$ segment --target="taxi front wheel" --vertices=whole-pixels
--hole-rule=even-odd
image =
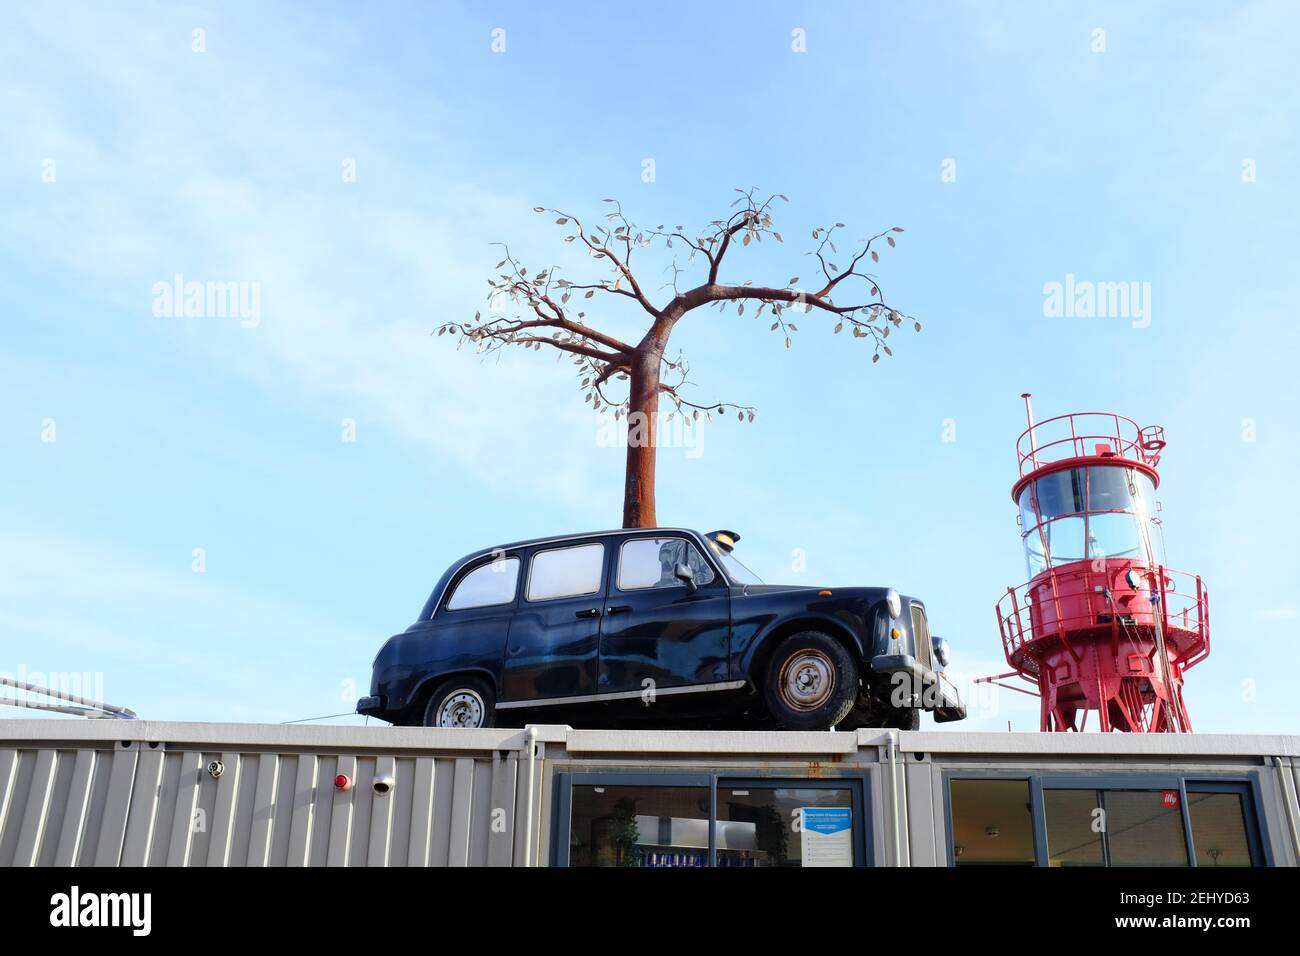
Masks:
[[[783,730],[825,730],[837,725],[849,715],[859,694],[859,675],[856,659],[843,644],[821,632],[805,631],[785,638],[777,648],[767,666],[763,688],[769,712]]]

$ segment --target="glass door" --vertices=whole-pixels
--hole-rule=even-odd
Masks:
[[[865,866],[869,858],[869,835],[861,779],[721,778],[713,774],[668,774],[613,771],[559,774],[558,828],[555,855],[557,865],[589,867],[674,868],[682,867]]]
[[[717,786],[716,839],[716,865],[722,867],[839,867],[865,865],[865,827],[857,781],[719,780]]]

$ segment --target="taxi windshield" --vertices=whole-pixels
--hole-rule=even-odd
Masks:
[[[763,585],[762,580],[735,557],[733,552],[718,545],[713,539],[706,537],[708,545],[714,555],[721,563],[732,582],[741,585]]]

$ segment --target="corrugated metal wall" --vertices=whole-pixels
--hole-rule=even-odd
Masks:
[[[489,730],[45,720],[0,721],[0,865],[199,866],[367,866],[524,865],[529,833],[536,863],[549,859],[556,770],[605,769],[644,771],[728,769],[736,775],[820,776],[825,762],[866,774],[870,781],[876,864],[945,865],[947,841],[942,776],[946,767],[1002,772],[1011,768],[1078,772],[1184,768],[1206,773],[1258,774],[1264,837],[1280,866],[1300,860],[1299,738],[1148,735],[1067,735],[898,732],[810,733],[666,731],[583,731],[561,726]],[[525,756],[535,741],[531,829]],[[392,776],[392,791],[377,794],[372,785],[379,776]],[[338,772],[355,781],[349,792],[334,788]],[[206,769],[213,760],[225,767],[215,779]]]
[[[196,866],[285,865],[382,866],[509,865],[523,853],[524,807],[516,798],[521,778],[516,752],[441,756],[404,753],[385,755],[263,752],[209,752],[138,741],[74,749],[0,748],[0,865]],[[392,774],[396,783],[388,794],[375,794],[371,783],[379,774]],[[351,791],[337,791],[333,779],[342,772],[356,781]],[[205,769],[213,759],[224,763],[224,772],[216,779]]]

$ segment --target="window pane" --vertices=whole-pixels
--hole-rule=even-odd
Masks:
[[[1044,809],[1046,820],[1049,866],[1103,866],[1104,860],[1098,793],[1094,790],[1069,790],[1045,789],[1044,794]]]
[[[1154,515],[1157,510],[1156,488],[1150,477],[1143,472],[1134,470],[1134,480],[1137,490],[1136,510],[1147,515]]]
[[[1088,550],[1090,558],[1129,558],[1146,560],[1146,549],[1141,534],[1139,519],[1134,513],[1104,513],[1090,515],[1088,521]]]
[[[447,608],[453,610],[510,603],[514,599],[519,567],[519,558],[511,558],[491,562],[473,570],[462,579],[447,603]]]
[[[862,824],[852,819],[852,795],[850,790],[837,788],[777,788],[735,787],[721,781],[718,790],[717,865],[721,867],[794,867],[820,865],[854,865],[854,827]],[[833,811],[827,814],[804,815],[804,809]],[[849,829],[841,829],[846,821]]]
[[[1147,527],[1154,559],[1158,564],[1167,565],[1166,553],[1162,526],[1162,522],[1158,516],[1151,516],[1148,521]]]
[[[1178,791],[1105,791],[1103,795],[1106,831],[1110,852],[1110,865],[1115,866],[1188,866],[1188,861],[1181,809],[1178,803]]]
[[[528,599],[535,601],[561,597],[593,594],[599,590],[602,574],[604,547],[598,543],[541,552],[533,556],[528,586]]]
[[[735,582],[744,585],[762,586],[763,582],[754,572],[747,567],[731,552],[727,552],[715,546],[714,553],[723,564],[727,572]]]
[[[1038,479],[1035,484],[1040,518],[1047,519],[1059,516],[1084,512],[1085,469],[1077,468],[1053,473]]]
[[[674,570],[677,564],[682,563],[690,567],[698,585],[709,584],[714,578],[714,573],[698,550],[683,538],[647,538],[627,541],[621,547],[618,576],[618,587],[622,590],[654,588],[685,587],[684,583],[675,577]]]
[[[1042,536],[1039,529],[1035,527],[1024,536],[1028,573],[1029,578],[1033,578],[1046,569],[1046,559],[1043,551]]]
[[[1132,473],[1129,468],[1118,467],[1094,467],[1089,469],[1089,481],[1088,494],[1091,511],[1136,511],[1133,501],[1133,496],[1129,488]]]
[[[569,855],[570,865],[588,867],[660,867],[707,866],[708,844],[710,791],[707,787],[617,786],[573,785],[572,802]]]
[[[1035,861],[1029,782],[1025,780],[952,780],[950,785],[953,852],[957,865],[1012,865],[1033,866]]]
[[[1234,793],[1188,793],[1188,800],[1196,857],[1198,866],[1251,866],[1252,862],[1241,795]]]
[[[1048,552],[1053,566],[1058,566],[1083,560],[1084,556],[1083,546],[1084,542],[1085,520],[1082,515],[1056,519],[1043,525],[1043,534],[1046,539]]]
[[[1033,507],[1032,496],[1033,485],[1031,481],[1021,492],[1018,504],[1021,517],[1021,526],[1022,532],[1031,531],[1039,522]]]

